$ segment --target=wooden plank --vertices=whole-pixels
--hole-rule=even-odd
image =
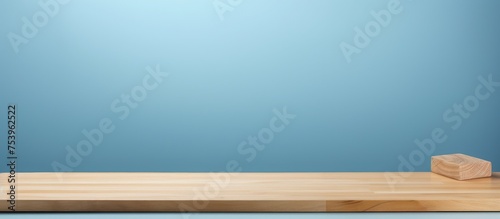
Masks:
[[[463,181],[459,181],[431,173],[410,173],[398,183],[393,183],[386,178],[386,173],[210,173],[28,173],[16,173],[16,211],[72,211],[99,212],[103,211],[172,212],[193,211],[202,212],[348,212],[371,211],[500,211],[500,173],[494,173],[492,177]],[[0,211],[8,211],[8,196],[6,190],[8,174],[0,174],[0,184],[4,190],[0,196]]]
[[[447,155],[433,156],[431,160],[431,171],[435,173],[449,177],[458,180],[466,180],[486,177],[490,177],[492,173],[492,167],[491,162],[470,156],[462,154],[451,154]]]

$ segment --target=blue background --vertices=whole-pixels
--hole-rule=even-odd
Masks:
[[[455,131],[443,118],[443,113],[472,94],[480,83],[477,78],[492,75],[493,81],[500,81],[500,24],[500,1],[441,0],[401,1],[402,13],[392,16],[391,23],[381,31],[361,53],[352,55],[352,63],[347,63],[339,46],[341,42],[353,43],[354,29],[374,20],[370,12],[387,9],[388,0],[372,1],[246,1],[225,14],[224,22],[220,20],[210,1],[73,1],[61,6],[59,10],[28,44],[19,46],[19,53],[15,53],[8,39],[8,33],[21,34],[23,16],[29,19],[37,12],[42,10],[37,1],[5,1],[0,11],[0,28],[3,38],[0,42],[0,72],[1,115],[6,115],[7,104],[14,103],[18,105],[18,171],[52,171],[52,163],[56,161],[64,164],[67,146],[74,148],[83,139],[82,130],[96,128],[102,118],[111,118],[116,129],[72,170],[77,171],[224,171],[226,162],[232,160],[240,162],[243,171],[398,171],[399,155],[408,160],[411,152],[419,150],[413,140],[430,138],[433,128],[443,128],[448,139],[437,147],[433,154],[465,153],[498,163],[500,159],[500,115],[500,94],[493,92]],[[145,66],[157,66],[170,74],[159,87],[149,92],[147,98],[122,121],[110,109],[111,102],[141,83],[146,72]],[[290,112],[298,116],[248,163],[248,154],[238,153],[238,145],[264,128],[274,116],[273,108]],[[414,167],[416,171],[429,171],[429,159],[426,155],[426,161]],[[0,123],[6,124],[6,116],[0,116]],[[5,129],[0,136],[5,143]]]
[[[225,163],[233,159],[240,163],[243,171],[400,171],[401,156],[408,161],[410,154],[420,151],[413,140],[430,138],[432,130],[442,127],[448,139],[437,146],[433,154],[464,153],[492,161],[495,171],[499,171],[500,153],[500,93],[493,92],[455,131],[443,118],[443,113],[472,94],[480,83],[477,78],[492,75],[493,81],[500,81],[500,12],[500,0],[439,0],[401,1],[402,13],[392,16],[391,22],[358,54],[352,55],[352,62],[348,63],[339,47],[341,42],[353,43],[355,26],[361,28],[374,19],[369,12],[387,9],[388,0],[365,0],[339,1],[331,0],[299,1],[257,0],[245,1],[224,15],[224,21],[220,20],[210,1],[159,0],[143,1],[96,0],[74,1],[60,6],[58,13],[25,45],[19,46],[19,53],[15,53],[7,36],[10,32],[20,34],[24,16],[30,20],[35,13],[42,10],[37,1],[1,1],[0,17],[0,124],[6,124],[7,104],[14,103],[18,105],[18,172],[53,171],[53,162],[65,164],[66,146],[73,148],[83,139],[82,130],[96,128],[102,118],[111,118],[117,130],[104,137],[103,143],[70,170],[75,171],[225,171]],[[121,120],[110,109],[110,104],[142,81],[147,72],[144,67],[157,65],[171,75],[131,112],[127,119]],[[248,155],[238,152],[238,145],[264,128],[274,116],[272,109],[286,107],[296,118],[249,162]],[[317,218],[345,218],[363,216],[359,214],[344,215],[316,214]],[[429,156],[425,156],[423,164],[413,165],[415,171],[429,171]],[[0,162],[5,163],[5,145],[2,143]],[[6,142],[6,129],[0,132],[0,142]],[[209,214],[204,217],[223,217],[216,214]],[[12,217],[30,217],[30,215],[17,215]],[[271,214],[275,217],[291,216]]]

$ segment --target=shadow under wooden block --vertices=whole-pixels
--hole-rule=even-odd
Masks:
[[[438,174],[455,179],[460,180],[476,179],[477,178],[491,177],[492,173],[492,167],[491,162],[470,156],[462,154],[450,154],[448,155],[433,156],[431,160],[431,171]]]

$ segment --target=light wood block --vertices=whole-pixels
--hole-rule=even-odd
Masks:
[[[486,177],[490,177],[492,174],[492,167],[491,162],[470,156],[462,154],[452,154],[448,155],[433,156],[431,160],[431,171],[435,173],[459,180],[466,180]]]
[[[436,174],[415,172],[402,175],[398,173],[241,173],[216,175],[212,173],[60,173],[59,178],[56,173],[16,173],[16,204],[17,211],[52,211],[61,212],[72,211],[95,212],[131,211],[140,212],[181,212],[185,211],[208,212],[352,212],[367,211],[371,212],[384,211],[394,212],[401,211],[500,211],[500,173],[494,173],[493,177],[464,181],[458,181]],[[5,189],[0,195],[0,211],[7,211],[8,203]],[[6,189],[8,173],[0,174],[0,186]],[[386,178],[388,175],[404,177],[397,183],[392,183]]]

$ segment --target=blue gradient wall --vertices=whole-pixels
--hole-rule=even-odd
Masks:
[[[430,0],[393,2],[388,0],[364,1],[317,0],[313,1],[247,1],[233,5],[221,0],[222,20],[211,1],[141,1],[95,0],[62,2],[45,10],[38,1],[3,1],[0,14],[0,124],[7,124],[7,104],[14,103],[18,105],[18,171],[52,171],[67,168],[71,171],[227,171],[227,163],[237,164],[242,171],[429,171],[430,155],[463,153],[493,161],[494,171],[499,171],[500,155],[500,88],[496,82],[500,82],[500,13],[500,2],[492,0]],[[103,134],[99,143],[78,151],[78,144],[83,141],[91,142],[82,132],[98,129],[103,118],[113,130]],[[141,100],[128,105],[122,97],[135,94]],[[286,122],[280,117],[285,107],[290,116]],[[6,130],[1,129],[0,142],[6,142]],[[24,18],[36,27],[36,33],[29,29]],[[48,13],[46,22],[40,12]],[[151,89],[145,89],[145,80]]]

